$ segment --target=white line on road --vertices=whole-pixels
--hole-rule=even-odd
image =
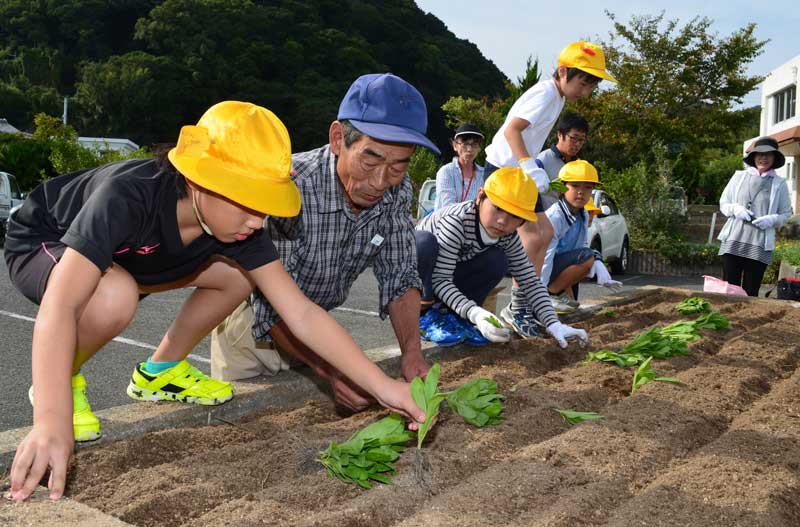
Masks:
[[[350,308],[342,307],[338,307],[333,310],[353,313],[367,315],[376,317],[380,317],[379,313],[371,311],[362,310]]]
[[[152,345],[123,337],[117,337],[112,340],[121,343],[150,350],[154,350],[157,348]],[[0,315],[8,316],[8,317],[27,321],[31,322],[35,322],[35,318],[30,317],[10,312],[4,310],[0,310]],[[192,354],[188,357],[204,363],[210,363],[210,359]]]

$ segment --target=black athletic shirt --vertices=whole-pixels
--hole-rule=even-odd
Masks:
[[[160,171],[153,159],[137,159],[113,163],[100,167],[64,175],[45,182],[34,189],[9,221],[5,250],[14,253],[26,253],[40,249],[43,241],[60,241],[83,255],[104,272],[113,262],[126,269],[142,285],[161,284],[189,276],[214,254],[222,254],[236,261],[246,270],[252,270],[278,259],[276,248],[264,230],[260,229],[241,242],[223,243],[204,233],[184,248],[180,236],[176,215],[177,197],[176,172]]]

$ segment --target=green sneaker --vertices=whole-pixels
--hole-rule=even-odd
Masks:
[[[229,383],[214,379],[206,375],[189,364],[186,360],[182,360],[175,366],[158,374],[147,373],[143,368],[145,363],[139,363],[133,372],[131,381],[126,392],[133,399],[144,401],[178,401],[192,404],[209,405],[219,405],[233,398],[233,386]]]
[[[86,393],[86,380],[82,374],[78,373],[71,378],[73,402],[73,426],[74,440],[77,442],[85,442],[97,440],[101,437],[101,427],[98,419],[91,409]],[[31,386],[28,393],[31,404],[34,405],[34,399],[33,386]]]

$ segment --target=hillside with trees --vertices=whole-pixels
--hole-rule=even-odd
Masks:
[[[439,19],[420,10],[412,0],[250,0],[70,0],[6,0],[0,4],[0,115],[21,129],[32,130],[36,113],[61,116],[63,96],[70,96],[69,123],[84,136],[124,136],[142,145],[174,141],[181,125],[195,122],[207,106],[224,99],[247,100],[270,108],[288,125],[296,151],[326,143],[328,127],[348,86],[359,75],[371,72],[392,72],[415,84],[425,96],[431,119],[431,136],[445,147],[447,134],[441,105],[451,96],[505,96],[505,76],[470,42],[455,37]]]

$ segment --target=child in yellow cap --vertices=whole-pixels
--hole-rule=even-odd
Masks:
[[[523,289],[529,302],[527,306],[561,347],[566,347],[568,338],[576,338],[584,345],[587,340],[586,332],[560,323],[551,305],[546,291],[524,251],[516,230],[524,223],[538,221],[532,208],[539,194],[534,182],[518,168],[504,168],[494,172],[479,191],[477,199],[450,205],[427,216],[417,225],[416,238],[419,274],[423,282],[423,305],[438,298],[447,311],[431,308],[420,318],[423,336],[441,345],[457,344],[463,340],[472,345],[508,341],[511,337],[509,330],[502,327],[492,313],[481,307],[487,295],[509,271]],[[516,329],[519,334],[529,338],[539,333],[535,328]]]
[[[272,112],[247,102],[227,101],[210,107],[195,126],[183,126],[176,147],[155,159],[140,159],[120,162],[55,178],[35,188],[9,222],[5,258],[13,284],[39,307],[32,344],[34,425],[17,449],[11,472],[11,491],[14,501],[28,498],[49,466],[51,499],[62,495],[73,441],[99,438],[101,427],[86,398],[86,381],[80,373],[81,366],[132,321],[141,295],[179,288],[194,288],[151,358],[135,367],[127,392],[134,399],[150,401],[164,400],[209,405],[221,404],[233,397],[233,386],[204,375],[185,360],[192,348],[258,287],[297,337],[387,407],[420,421],[425,418],[411,397],[408,385],[385,375],[326,312],[307,299],[284,270],[273,244],[262,227],[265,215],[292,216],[300,212],[300,194],[290,178],[291,152],[288,130]]]
[[[559,179],[567,186],[567,191],[558,202],[547,209],[546,213],[554,228],[554,235],[547,248],[542,273],[542,282],[547,286],[553,306],[557,312],[566,313],[574,312],[578,306],[577,299],[578,283],[585,278],[597,277],[597,284],[616,290],[621,287],[621,283],[612,279],[602,261],[602,255],[590,248],[588,242],[588,227],[590,220],[589,204],[592,192],[599,181],[597,170],[585,160],[577,160],[565,164],[559,172]]]
[[[604,53],[600,47],[590,42],[578,41],[570,44],[559,53],[557,68],[552,77],[541,81],[529,89],[514,103],[501,127],[486,150],[485,178],[489,176],[497,167],[520,167],[536,184],[540,193],[546,193],[551,179],[535,158],[540,152],[566,101],[574,101],[588,96],[602,80],[617,81],[607,72]],[[525,223],[520,231],[520,237],[526,252],[538,271],[542,271],[545,252],[553,235],[553,228],[539,199],[535,210],[540,221]],[[500,313],[506,321],[526,316],[525,301],[515,282],[512,287],[511,304]]]

